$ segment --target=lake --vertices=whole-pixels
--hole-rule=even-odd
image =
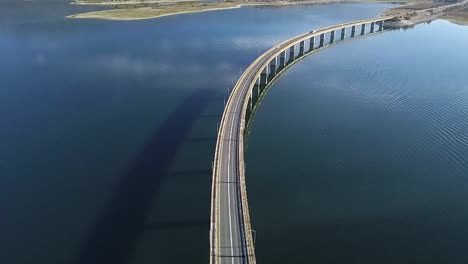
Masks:
[[[73,6],[58,0],[27,2],[9,0],[0,2],[0,181],[0,263],[208,263],[209,254],[209,227],[211,171],[217,128],[229,90],[246,67],[262,52],[281,41],[314,28],[376,16],[391,4],[364,3],[268,8],[245,8],[136,21],[68,20],[65,15],[100,9],[95,7]],[[380,234],[383,248],[395,249],[390,243],[410,229],[417,233],[432,229],[434,239],[453,238],[441,255],[456,252],[451,243],[464,242],[463,232],[454,238],[456,228],[466,219],[461,207],[464,197],[462,175],[466,175],[463,113],[464,85],[461,49],[466,43],[464,28],[444,22],[437,22],[406,31],[392,32],[350,42],[321,52],[296,65],[275,84],[256,117],[249,141],[247,176],[254,228],[258,231],[257,244],[259,262],[281,262],[287,254],[301,262],[316,261],[331,262],[352,254],[363,263],[362,248],[378,245],[362,238],[364,226],[371,226],[364,235]],[[419,242],[421,255],[428,249],[428,237],[408,234],[400,247]],[[439,55],[433,50],[443,44],[450,44],[450,52]],[[390,221],[387,237],[383,233],[382,219]],[[380,252],[373,247],[370,261]],[[418,224],[429,216],[434,222]],[[278,129],[278,121],[289,124]],[[287,101],[289,107],[276,107]]]

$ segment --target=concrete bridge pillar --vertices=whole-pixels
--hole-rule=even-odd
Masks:
[[[384,20],[382,20],[381,22],[380,20],[379,27],[378,31],[382,31],[384,26]]]
[[[256,82],[255,80],[254,91],[256,91],[256,95],[258,95],[259,96],[262,92],[260,85],[260,77],[261,76],[257,77]],[[257,87],[257,90],[255,90],[255,87]]]
[[[351,37],[354,37],[356,32],[356,26],[352,26],[351,31]]]
[[[257,78],[256,82],[252,90],[251,97],[251,104],[252,104],[251,108],[253,108],[257,102],[260,95],[262,91],[260,86],[259,83],[259,79],[261,78]]]
[[[310,40],[309,47],[309,51],[312,51],[314,49],[315,41],[315,37],[311,37]]]
[[[282,51],[280,54],[280,59],[279,68],[281,69],[285,67],[285,63],[286,51]]]
[[[276,70],[277,58],[275,57],[270,63],[269,80],[273,79],[276,74]]]
[[[251,92],[249,96],[248,103],[249,107],[247,107],[247,118],[251,116],[250,115],[254,106],[252,97],[252,93]]]
[[[325,34],[323,33],[321,34],[320,35],[320,40],[319,47],[323,47],[324,46]]]
[[[305,45],[304,41],[301,41],[299,47],[299,56],[305,55],[304,54],[304,43]]]
[[[344,40],[345,38],[346,31],[346,27],[345,27],[341,29],[341,40]]]
[[[361,35],[364,35],[366,27],[366,24],[362,24],[361,29]]]
[[[264,68],[260,75],[260,93],[263,92],[263,91],[266,86],[268,82],[268,66]]]
[[[334,43],[335,39],[335,30],[332,30],[330,36],[330,44],[333,43]]]
[[[289,49],[289,61],[293,61],[295,58],[295,45],[292,45]]]
[[[371,22],[371,27],[370,32],[373,33],[374,31],[375,26],[375,22]]]

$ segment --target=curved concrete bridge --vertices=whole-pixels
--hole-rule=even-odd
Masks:
[[[244,137],[246,125],[258,100],[271,80],[278,74],[297,59],[320,48],[334,43],[338,38],[342,40],[360,35],[364,35],[383,30],[384,21],[393,19],[393,16],[388,16],[337,25],[320,29],[291,38],[270,49],[257,58],[243,73],[232,91],[224,110],[218,134],[213,167],[210,239],[210,264],[225,263],[256,263],[253,239],[249,213],[245,180],[244,145]],[[347,29],[351,30],[350,34],[346,34]]]

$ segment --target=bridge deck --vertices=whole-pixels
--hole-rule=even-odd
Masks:
[[[253,243],[245,182],[244,155],[244,133],[249,103],[254,86],[258,81],[262,72],[268,66],[270,62],[292,46],[316,36],[344,28],[392,19],[392,16],[357,21],[328,27],[294,37],[270,49],[258,57],[244,72],[234,87],[224,110],[218,134],[213,167],[212,200],[210,247],[211,245],[210,263],[256,263]]]

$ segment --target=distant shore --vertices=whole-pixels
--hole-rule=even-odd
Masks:
[[[350,0],[318,0],[298,1],[248,2],[244,1],[207,3],[203,3],[196,1],[162,1],[150,0],[145,2],[135,1],[109,2],[95,1],[76,1],[71,4],[86,5],[96,5],[113,7],[114,9],[91,12],[76,14],[68,16],[66,18],[85,19],[125,20],[137,20],[157,18],[167,16],[192,13],[240,8],[244,6],[276,6],[299,5],[307,5],[346,2],[371,2],[394,3],[407,3],[412,0],[404,1],[396,1],[376,0],[372,1]]]
[[[348,2],[366,2],[399,3],[407,5],[386,10],[383,14],[400,14],[403,18],[399,21],[390,21],[389,26],[400,27],[409,26],[426,21],[441,18],[460,25],[468,25],[468,8],[453,10],[446,12],[445,9],[452,5],[459,5],[462,3],[454,4],[421,0],[403,0],[399,1],[385,0],[317,0],[294,1],[290,0],[282,1],[233,1],[206,3],[195,0],[126,0],[119,1],[98,0],[76,0],[71,4],[84,5],[94,5],[111,7],[113,9],[76,14],[67,16],[67,18],[82,19],[128,20],[136,20],[151,19],[168,16],[192,13],[204,12],[239,8],[246,6],[276,6],[299,5],[306,5]]]
[[[174,15],[203,12],[221,10],[240,8],[241,4],[209,5],[203,5],[197,4],[187,5],[184,1],[184,4],[173,4],[159,8],[147,7],[128,8],[97,11],[77,14],[67,16],[67,18],[84,19],[93,19],[116,20],[140,20],[156,18]]]

